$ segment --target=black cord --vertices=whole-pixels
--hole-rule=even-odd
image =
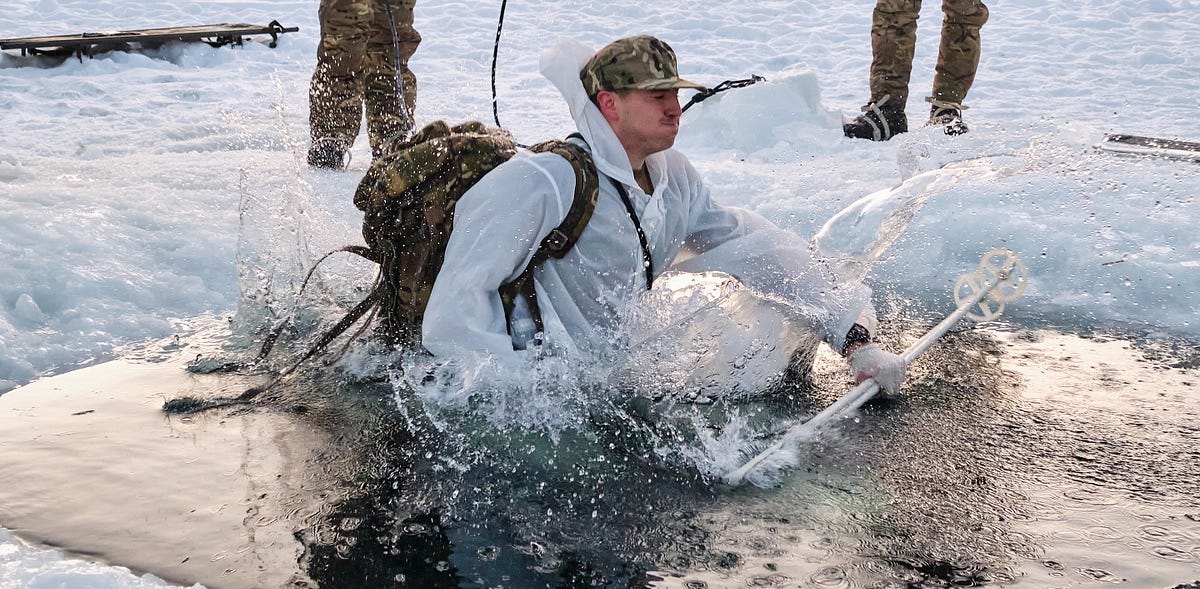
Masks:
[[[636,230],[639,240],[643,256],[644,268],[647,290],[651,289],[654,276],[653,264],[649,248],[647,236],[642,227],[638,216],[635,210],[631,199],[623,184],[609,177],[609,179],[617,190]]]
[[[404,91],[404,87],[398,34],[392,8],[391,0],[385,0],[386,11],[388,16],[390,32],[393,44],[393,56],[395,64],[395,83],[398,96],[401,117],[409,123],[409,129],[405,130],[406,135],[411,132],[411,128],[414,123],[412,115],[409,111]]]
[[[493,115],[497,127],[502,127],[498,117],[498,103],[496,83],[496,76],[499,46],[507,2],[507,0],[502,0],[499,16],[493,51],[493,58],[491,70],[491,80],[492,102]]]
[[[744,87],[766,80],[763,76],[753,75],[749,78],[738,80],[727,80],[712,88],[696,93],[682,109],[685,112],[694,104],[698,103],[718,93],[731,89]]]

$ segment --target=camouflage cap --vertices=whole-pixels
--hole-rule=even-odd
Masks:
[[[588,95],[593,96],[601,90],[611,91],[625,89],[659,90],[682,88],[705,90],[704,86],[679,78],[676,55],[668,44],[652,36],[642,35],[617,40],[600,49],[589,59],[580,72],[580,78]]]

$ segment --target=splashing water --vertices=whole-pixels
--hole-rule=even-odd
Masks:
[[[668,276],[629,313],[625,331],[613,337],[624,344],[618,351],[587,358],[549,355],[528,359],[521,366],[505,366],[488,357],[441,360],[422,354],[405,354],[392,381],[397,404],[412,423],[429,422],[447,444],[446,468],[457,469],[480,467],[527,471],[532,463],[544,477],[580,478],[578,464],[591,464],[591,476],[608,477],[613,471],[597,466],[631,460],[656,468],[680,469],[707,477],[717,475],[796,418],[795,388],[802,385],[820,337],[795,319],[785,304],[756,296],[730,276],[718,274]]]
[[[843,283],[860,283],[866,276],[871,267],[901,235],[920,210],[929,200],[958,186],[966,177],[981,182],[993,177],[1011,174],[1015,169],[1008,157],[985,157],[951,164],[915,175],[894,188],[881,190],[861,198],[829,219],[812,239],[814,258],[825,260]]]
[[[791,303],[761,298],[727,274],[681,274],[663,277],[655,289],[626,314],[623,331],[612,338],[619,352],[591,358],[544,355],[521,366],[501,366],[486,358],[445,363],[420,354],[350,354],[342,366],[358,376],[389,371],[398,407],[410,424],[429,423],[453,450],[445,458],[446,468],[463,469],[507,455],[513,463],[572,464],[581,453],[589,457],[611,455],[615,447],[642,460],[671,463],[708,477],[724,472],[763,445],[763,440],[812,413],[795,387],[804,382],[821,339],[800,319],[812,313]],[[363,282],[360,267],[336,276],[336,271],[300,301],[297,276],[304,274],[302,259],[312,259],[313,242],[328,238],[317,232],[309,186],[289,190],[249,190],[243,182],[239,270],[242,277],[242,297],[236,324],[243,333],[286,316],[301,320],[297,332],[310,333],[339,303],[333,284]],[[839,283],[857,284],[930,199],[949,190],[965,178],[1002,174],[1005,162],[982,157],[917,174],[898,186],[864,197],[830,219],[810,243],[816,258],[828,261]],[[796,461],[792,453],[782,453],[777,466],[763,469],[754,482],[764,484]],[[790,391],[781,404],[774,395],[782,388]],[[290,218],[295,227],[280,224]]]

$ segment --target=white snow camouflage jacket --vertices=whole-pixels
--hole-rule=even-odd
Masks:
[[[576,42],[564,41],[543,51],[540,70],[562,93],[600,173],[600,192],[594,215],[572,250],[563,259],[548,259],[533,273],[538,302],[545,324],[544,345],[566,353],[602,352],[613,345],[621,315],[646,290],[643,256],[635,228],[612,181],[624,184],[646,235],[656,276],[668,271],[721,271],[735,276],[753,290],[787,300],[801,318],[837,350],[859,314],[873,320],[869,289],[861,285],[837,286],[820,264],[813,264],[806,241],[750,211],[716,204],[690,161],[673,148],[650,156],[646,161],[655,191],[649,196],[639,188],[625,152],[603,116],[586,95],[577,73],[594,51]],[[533,325],[522,299],[518,301],[511,337],[497,288],[522,273],[542,239],[563,220],[572,201],[575,175],[568,161],[554,154],[523,151],[482,178],[456,205],[454,229],[424,317],[421,343],[440,359],[484,353],[507,365],[528,352],[516,349],[532,338]]]

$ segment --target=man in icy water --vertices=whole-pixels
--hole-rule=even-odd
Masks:
[[[906,372],[903,359],[873,343],[876,322],[866,286],[838,283],[823,264],[814,262],[805,241],[753,212],[714,203],[703,180],[682,153],[672,149],[680,125],[679,89],[704,89],[678,76],[676,56],[667,44],[647,35],[617,40],[597,51],[566,41],[543,52],[540,70],[565,96],[581,137],[572,139],[591,153],[600,176],[599,196],[592,218],[569,253],[561,259],[552,258],[537,266],[532,278],[545,333],[538,333],[525,298],[519,296],[509,317],[497,288],[521,275],[543,239],[562,222],[572,202],[577,175],[567,160],[556,154],[523,151],[482,178],[457,202],[453,232],[424,316],[422,335],[423,346],[439,358],[485,357],[515,368],[541,352],[585,358],[602,357],[621,345],[621,319],[661,273],[719,271],[733,276],[755,291],[786,302],[798,320],[847,357],[857,380],[874,377],[885,390],[897,392]]]

